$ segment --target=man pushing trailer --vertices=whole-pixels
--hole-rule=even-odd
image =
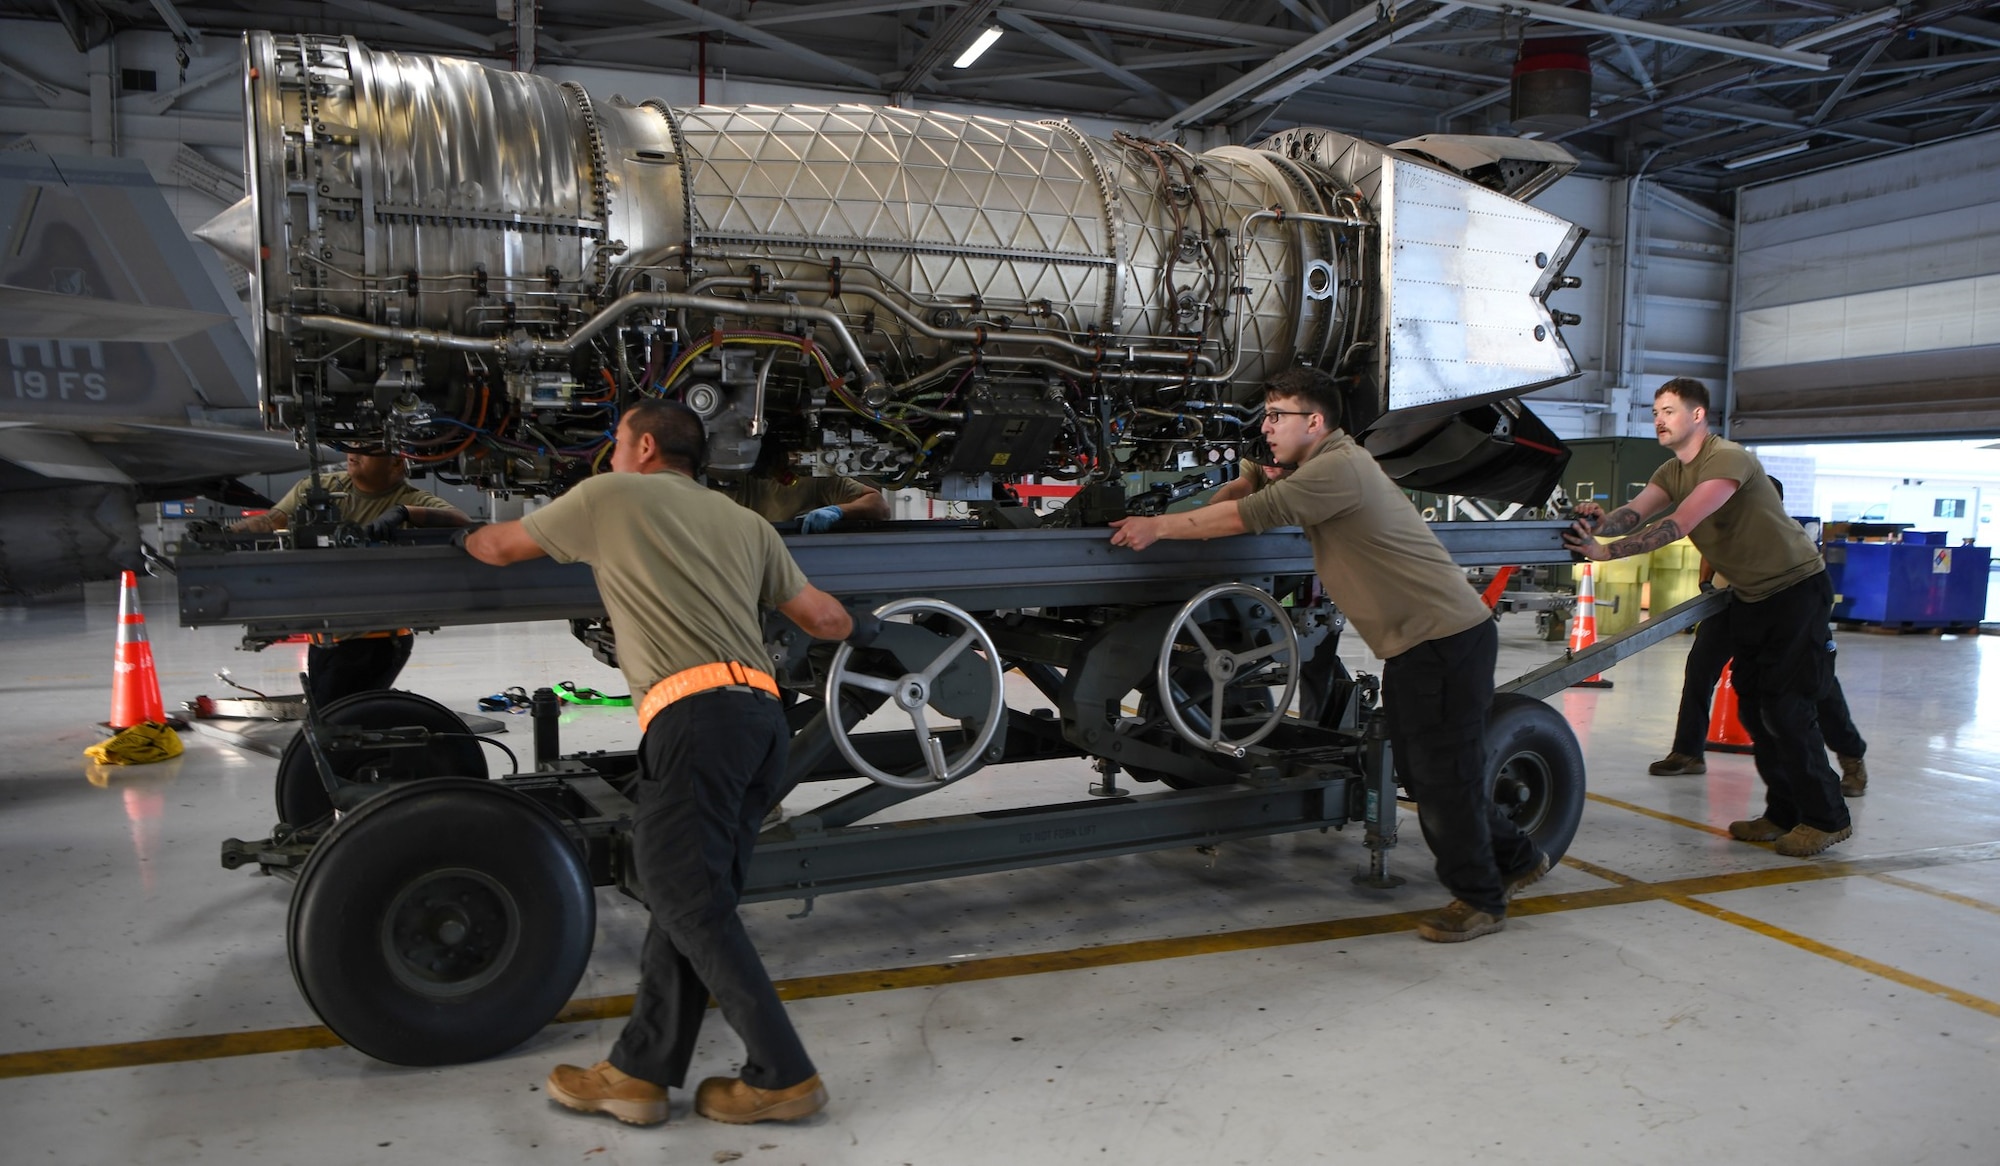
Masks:
[[[705,1079],[696,1093],[695,1112],[733,1124],[803,1118],[823,1108],[828,1096],[736,911],[762,818],[781,795],[790,735],[774,679],[755,665],[763,660],[759,605],[775,608],[812,636],[866,645],[881,628],[870,613],[853,619],[837,600],[808,582],[768,522],[695,481],[705,443],[700,417],[678,403],[647,400],[629,409],[619,423],[609,474],[592,477],[527,518],[474,530],[463,540],[467,553],[500,566],[543,556],[589,563],[619,635],[619,664],[635,695],[642,729],[633,852],[651,912],[633,1013],[608,1059],[588,1068],[560,1064],[547,1078],[550,1097],[571,1110],[606,1113],[630,1124],[658,1124],[668,1117],[668,1088],[683,1085],[710,994],[747,1048],[741,1077]]]
[[[1159,539],[1207,539],[1294,525],[1304,528],[1312,545],[1315,570],[1329,595],[1375,652],[1384,658],[1383,699],[1393,748],[1418,806],[1420,824],[1453,902],[1419,921],[1418,933],[1428,941],[1460,942],[1503,929],[1510,898],[1546,873],[1550,861],[1496,804],[1486,791],[1484,731],[1492,699],[1498,637],[1491,614],[1409,500],[1366,451],[1341,429],[1341,397],[1331,377],[1303,367],[1278,374],[1266,384],[1263,430],[1277,461],[1298,468],[1255,492],[1189,512],[1116,521],[1112,543],[1141,551]]]
[[[1565,544],[1589,559],[1601,561],[1648,552],[1686,536],[1731,584],[1731,602],[1716,619],[1724,621],[1741,715],[1752,731],[1755,765],[1768,793],[1763,815],[1729,824],[1730,836],[1746,842],[1773,842],[1778,854],[1808,857],[1852,836],[1851,818],[1841,794],[1839,777],[1828,763],[1815,706],[1832,685],[1834,661],[1829,625],[1834,593],[1819,550],[1801,526],[1787,515],[1779,493],[1754,454],[1708,430],[1709,393],[1702,381],[1675,377],[1656,390],[1653,411],[1659,442],[1673,453],[1635,499],[1606,516],[1595,503],[1582,504]],[[1595,536],[1624,536],[1600,545]]]

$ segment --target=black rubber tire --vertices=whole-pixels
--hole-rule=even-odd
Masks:
[[[1576,834],[1585,804],[1585,768],[1579,744],[1564,717],[1543,702],[1515,694],[1496,695],[1489,716],[1486,733],[1488,790],[1552,862],[1560,860]]]
[[[595,929],[595,890],[578,848],[552,814],[504,784],[446,778],[398,787],[371,799],[344,817],[314,849],[294,889],[287,921],[287,950],[294,978],[309,1007],[347,1044],[376,1059],[400,1065],[440,1065],[480,1060],[512,1049],[548,1024],[571,997],[589,960]]]
[[[322,713],[322,720],[331,725],[374,730],[416,726],[439,734],[454,734],[419,748],[383,748],[329,751],[328,760],[340,777],[357,781],[370,770],[382,781],[400,782],[454,776],[485,780],[489,775],[485,753],[459,716],[434,700],[410,692],[387,690],[353,694],[332,703]],[[278,821],[295,826],[310,825],[331,813],[333,808],[302,733],[291,740],[280,757],[274,790]]]

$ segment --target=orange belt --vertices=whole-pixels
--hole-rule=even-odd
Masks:
[[[415,634],[412,628],[397,629],[335,635],[326,633],[311,633],[312,643],[321,646],[330,646],[344,642],[374,639],[387,639]]]
[[[638,719],[643,732],[655,715],[682,698],[713,689],[732,686],[746,687],[778,696],[779,688],[773,677],[764,672],[731,661],[724,663],[712,663],[680,671],[657,682],[646,694],[638,707]]]

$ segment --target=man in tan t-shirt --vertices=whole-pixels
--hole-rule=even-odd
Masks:
[[[1741,718],[1752,734],[1755,764],[1766,788],[1766,809],[1759,818],[1732,822],[1728,831],[1740,841],[1773,842],[1778,853],[1796,858],[1816,854],[1852,835],[1851,818],[1839,788],[1839,777],[1828,763],[1815,705],[1830,689],[1834,666],[1829,623],[1834,594],[1818,549],[1803,528],[1786,514],[1780,495],[1753,454],[1707,430],[1708,387],[1693,378],[1675,378],[1656,390],[1653,409],[1658,441],[1674,454],[1631,502],[1606,516],[1594,502],[1577,506],[1578,521],[1563,537],[1572,550],[1597,562],[1644,553],[1686,537],[1730,584],[1731,603],[1715,619],[1725,624]],[[1618,538],[1601,545],[1596,536]]]
[[[468,554],[496,566],[543,556],[589,563],[618,635],[619,665],[636,698],[642,727],[632,857],[651,912],[634,1009],[607,1060],[588,1068],[559,1064],[546,1081],[550,1097],[568,1108],[654,1125],[668,1116],[667,1089],[683,1085],[711,993],[746,1048],[740,1077],[703,1080],[693,1106],[703,1116],[730,1123],[801,1119],[826,1105],[826,1092],[736,911],[761,819],[782,792],[789,732],[762,647],[760,605],[781,611],[811,636],[866,645],[881,628],[872,613],[851,617],[832,596],[810,585],[769,523],[693,480],[705,439],[699,416],[678,403],[650,399],[627,409],[619,424],[609,474],[589,478],[523,520],[479,528],[463,540]]]
[[[407,483],[408,465],[402,457],[379,450],[347,452],[346,471],[322,475],[321,482],[337,502],[340,521],[361,527],[365,536],[379,542],[401,527],[443,528],[468,526],[472,519],[451,503]],[[413,651],[414,633],[402,628],[335,636],[316,635],[307,652],[307,677],[316,708],[351,694],[390,689]],[[305,500],[312,478],[301,478],[269,511],[240,520],[226,528],[233,532],[269,532],[289,529]]]
[[[1410,501],[1364,449],[1339,428],[1341,401],[1333,381],[1315,370],[1293,368],[1266,384],[1263,428],[1276,460],[1298,468],[1249,495],[1188,512],[1115,521],[1113,543],[1140,551],[1159,539],[1206,539],[1294,524],[1305,528],[1322,586],[1374,652],[1385,660],[1383,698],[1395,757],[1418,804],[1420,825],[1453,903],[1419,921],[1418,934],[1437,943],[1467,940],[1504,928],[1509,899],[1548,870],[1549,861],[1493,802],[1486,789],[1484,732],[1493,694],[1498,639],[1491,614]]]
[[[798,476],[785,467],[774,477],[755,473],[735,478],[710,475],[710,486],[773,523],[799,519],[801,533],[818,534],[848,521],[884,521],[891,513],[882,490],[855,478]]]

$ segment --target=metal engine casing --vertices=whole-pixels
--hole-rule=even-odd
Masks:
[[[984,456],[994,476],[1098,477],[1128,469],[1183,469],[1236,457],[1253,431],[1258,386],[1274,372],[1305,364],[1342,378],[1350,428],[1449,418],[1577,375],[1546,299],[1583,235],[1576,227],[1419,155],[1320,130],[1196,155],[1167,142],[1089,137],[1065,122],[1025,122],[872,106],[692,107],[593,99],[581,86],[462,60],[371,51],[352,39],[250,33],[245,40],[249,196],[203,234],[250,265],[266,422],[332,444],[386,444],[487,488],[548,494],[591,471],[621,405],[651,393],[688,401],[708,421],[714,469],[749,470],[774,435],[793,466],[812,473],[868,473],[885,484],[937,487]],[[1029,424],[1055,435],[1041,458],[955,449],[964,435]]]

